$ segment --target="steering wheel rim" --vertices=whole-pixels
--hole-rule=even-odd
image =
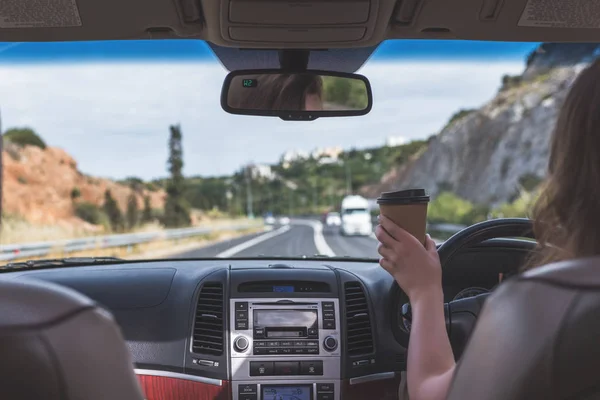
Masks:
[[[512,237],[522,237],[535,239],[533,231],[533,224],[531,220],[526,218],[500,218],[502,219],[487,220],[468,227],[454,234],[438,248],[438,252],[442,269],[446,267],[458,253],[466,247],[471,247],[490,239]],[[399,328],[401,322],[400,311],[404,302],[401,297],[406,296],[395,280],[392,287],[392,325],[394,335],[398,343],[407,349],[410,333]],[[449,317],[447,314],[446,319],[448,325],[449,323]],[[444,305],[448,312],[448,303]]]
[[[526,218],[501,218],[481,222],[468,227],[460,231],[453,235],[438,248],[438,252],[442,269],[448,264],[456,254],[466,247],[471,247],[487,240],[495,238],[518,237],[523,237],[535,239],[533,232],[533,224],[531,220]]]

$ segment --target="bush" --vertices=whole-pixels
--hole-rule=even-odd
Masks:
[[[106,225],[108,221],[107,217],[103,210],[94,204],[87,202],[82,202],[75,204],[75,215],[81,219],[91,224],[96,225]]]
[[[470,225],[486,220],[487,215],[489,211],[487,207],[482,205],[475,205],[468,201],[461,198],[450,192],[442,192],[431,202],[428,208],[428,220],[432,223],[446,223]]]
[[[80,197],[81,197],[81,192],[79,188],[78,187],[74,187],[72,190],[70,195],[72,200],[74,200]]]
[[[26,145],[35,146],[44,149],[47,147],[45,143],[32,129],[28,128],[13,128],[8,130],[4,133],[3,138],[9,140],[13,143],[22,146],[28,146]]]

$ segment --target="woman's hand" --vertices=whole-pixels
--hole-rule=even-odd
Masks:
[[[379,220],[381,224],[376,227],[375,233],[380,243],[378,251],[381,256],[380,265],[391,274],[412,302],[422,295],[441,291],[441,266],[435,243],[427,234],[425,248],[419,240],[397,225],[387,217],[381,215]]]

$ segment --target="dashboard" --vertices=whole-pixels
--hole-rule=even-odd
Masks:
[[[136,371],[148,399],[202,398],[241,400],[325,400],[377,398],[397,399],[400,372],[406,369],[406,349],[397,340],[396,330],[404,328],[393,317],[404,300],[394,295],[392,278],[375,262],[316,259],[281,260],[243,259],[184,260],[138,261],[112,265],[7,272],[0,274],[0,279],[35,279],[49,281],[70,287],[93,299],[111,311],[121,328],[130,350]],[[493,289],[505,275],[514,274],[528,253],[528,248],[517,241],[500,239],[482,243],[457,255],[443,273],[446,301]],[[182,395],[184,389],[168,389],[170,385],[195,385],[195,397]]]

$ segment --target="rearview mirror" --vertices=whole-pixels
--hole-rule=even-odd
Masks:
[[[221,106],[227,112],[233,114],[264,116],[275,116],[285,120],[310,121],[322,117],[355,116],[366,115],[372,108],[372,94],[370,84],[367,78],[362,75],[324,71],[284,72],[280,70],[247,70],[231,72],[226,78],[223,85],[221,96]]]

